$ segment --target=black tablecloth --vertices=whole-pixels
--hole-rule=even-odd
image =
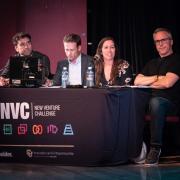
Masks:
[[[141,149],[145,110],[149,95],[146,90],[130,88],[112,89],[71,89],[49,88],[0,88],[0,108],[1,112],[0,135],[0,161],[52,163],[56,163],[64,165],[103,165],[120,163],[124,163],[140,154]]]

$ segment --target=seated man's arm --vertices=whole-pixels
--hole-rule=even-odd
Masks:
[[[156,80],[155,82],[151,84],[151,88],[152,87],[156,89],[164,89],[172,87],[179,79],[179,76],[174,73],[169,72],[164,76],[158,76],[157,82]]]
[[[145,76],[142,74],[138,74],[135,79],[134,82],[135,85],[150,85],[155,82],[157,81],[157,75],[149,76]]]

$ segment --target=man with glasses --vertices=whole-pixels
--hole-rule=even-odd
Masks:
[[[50,62],[49,57],[39,52],[33,50],[32,48],[31,35],[25,32],[20,32],[18,33],[17,33],[13,36],[12,41],[13,44],[16,52],[14,56],[19,57],[17,56],[22,56],[38,58],[40,59],[42,64],[45,69],[45,76],[47,79],[50,75]],[[9,83],[9,59],[2,71],[0,75],[0,86],[7,86]]]
[[[148,62],[143,69],[141,73],[136,76],[134,83],[136,85],[146,85],[152,87],[152,95],[149,102],[149,113],[151,117],[150,132],[151,133],[150,152],[149,152],[145,162],[146,165],[154,165],[158,164],[160,153],[161,155],[162,140],[163,130],[166,117],[169,113],[177,113],[180,102],[180,56],[174,53],[172,48],[173,44],[173,40],[171,32],[165,28],[157,28],[153,34],[153,38],[156,49],[159,54],[159,57]]]

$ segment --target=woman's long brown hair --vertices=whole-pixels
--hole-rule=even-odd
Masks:
[[[102,47],[104,43],[104,42],[109,40],[113,41],[115,48],[115,55],[113,64],[110,77],[110,81],[111,81],[113,85],[114,80],[115,82],[115,77],[117,76],[118,72],[118,63],[119,65],[118,58],[118,49],[117,45],[112,37],[104,37],[99,43],[97,48],[96,53],[94,57],[94,62],[96,74],[95,81],[96,81],[96,85],[99,85],[100,84],[100,80],[102,76],[102,75],[104,72],[104,61],[102,53]]]

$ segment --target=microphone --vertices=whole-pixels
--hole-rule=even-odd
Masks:
[[[95,54],[94,59],[96,62],[102,61],[101,60],[101,58],[99,54]]]

